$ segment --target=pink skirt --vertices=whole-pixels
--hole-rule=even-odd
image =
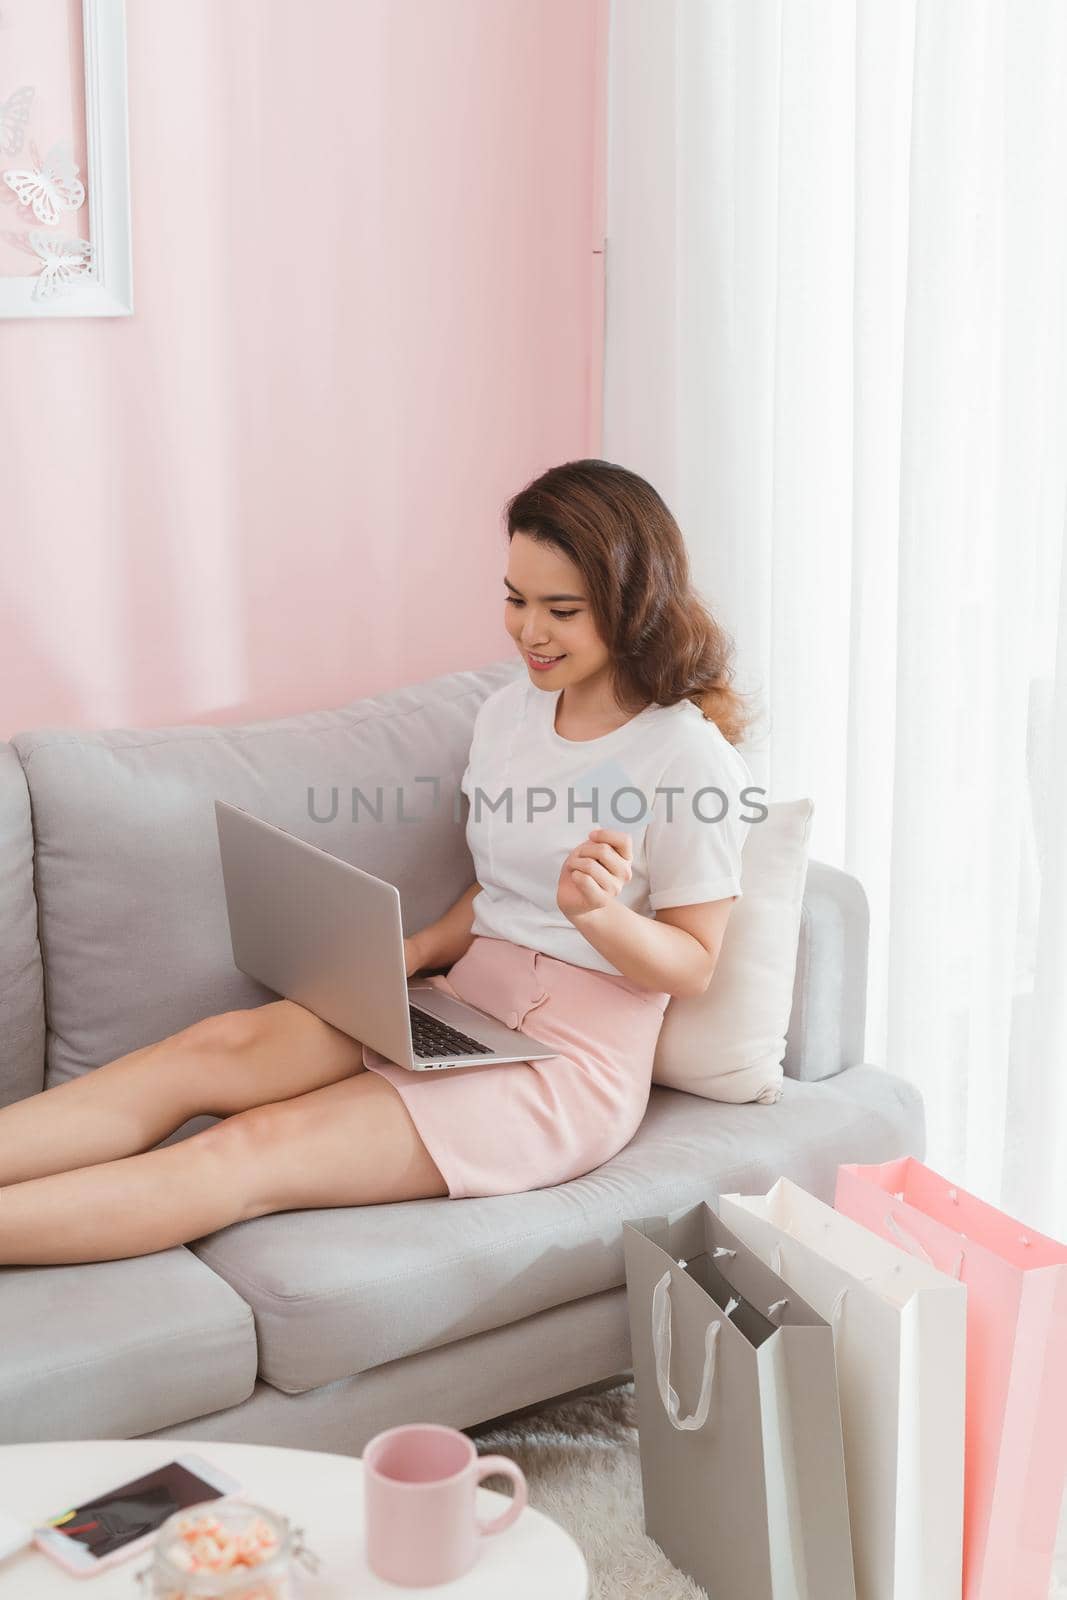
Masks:
[[[477,935],[468,950],[447,972],[425,980],[559,1051],[543,1060],[478,1065],[435,1072],[410,1072],[363,1044],[363,1065],[389,1080],[401,1096],[426,1147],[448,1185],[450,1198],[507,1194],[558,1185],[581,1176],[611,1159],[634,1137],[647,1109],[655,1049],[669,994],[644,989],[622,976],[585,968],[508,941]]]

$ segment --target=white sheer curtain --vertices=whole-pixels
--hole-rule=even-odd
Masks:
[[[605,456],[643,472],[669,501],[689,540],[697,582],[737,642],[741,686],[758,691],[765,713],[745,752],[774,800],[809,794],[817,804],[812,853],[857,875],[869,893],[872,921],[867,1057],[920,1084],[928,1106],[928,1159],[970,1189],[1063,1237],[1067,1222],[1067,382],[1067,5],[1053,1],[983,0],[613,0],[610,41]]]

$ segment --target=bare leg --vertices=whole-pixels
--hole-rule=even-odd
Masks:
[[[107,1260],[148,1253],[197,1237],[240,1218],[242,1199],[205,1137],[209,1129],[173,1146],[19,1183],[0,1189],[0,1266]]]
[[[84,1075],[0,1109],[0,1186],[147,1152],[191,1118],[206,1113],[226,1118],[249,1108],[293,1097],[363,1070],[361,1045],[294,1002],[282,1000],[258,1007],[210,1016],[171,1036],[123,1056]]]
[[[173,1146],[0,1188],[0,1266],[102,1261],[147,1254],[190,1241],[232,1223],[280,1210],[370,1204],[448,1195],[448,1187],[421,1140],[399,1094],[386,1079],[367,1073],[296,1097],[239,1113]]]

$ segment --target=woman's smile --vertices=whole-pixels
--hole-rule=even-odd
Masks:
[[[566,680],[568,696],[576,685],[593,685],[609,664],[609,654],[595,624],[587,587],[579,568],[553,546],[518,530],[510,541],[505,603],[505,625],[531,677]]]

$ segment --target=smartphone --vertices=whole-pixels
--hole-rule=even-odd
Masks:
[[[176,1511],[241,1490],[239,1481],[192,1453],[175,1459],[144,1475],[98,1495],[49,1519],[47,1523],[34,1529],[34,1544],[75,1576],[91,1576],[123,1560],[148,1546],[164,1522]]]

